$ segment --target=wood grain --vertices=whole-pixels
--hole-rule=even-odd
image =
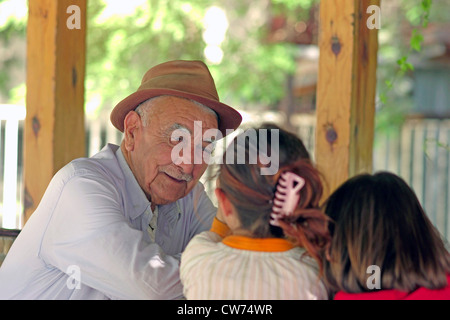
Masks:
[[[358,173],[372,170],[372,156],[374,125],[376,78],[378,35],[377,29],[368,29],[366,23],[369,16],[366,12],[368,6],[381,4],[378,0],[329,0],[320,2],[320,26],[319,47],[320,51],[317,93],[317,115],[315,156],[317,165],[324,177],[325,190],[324,199],[342,183],[350,177]]]
[[[27,33],[27,91],[26,100],[27,114],[25,122],[24,139],[25,221],[29,218],[36,208],[54,174],[63,166],[70,161],[85,154],[84,111],[84,97],[86,18],[86,0],[30,0]],[[69,5],[77,5],[80,9],[81,29],[68,29],[66,23],[71,14],[66,12]]]

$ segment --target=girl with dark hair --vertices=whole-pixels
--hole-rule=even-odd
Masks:
[[[414,192],[400,177],[388,172],[381,172],[373,175],[362,174],[350,179],[337,189],[327,200],[325,211],[330,218],[329,231],[332,239],[325,253],[324,280],[333,291],[338,291],[333,299],[450,299],[450,256],[439,233],[427,217]]]
[[[192,239],[181,257],[180,275],[184,288],[184,294],[187,299],[328,299],[328,292],[318,276],[321,262],[319,253],[328,242],[327,217],[318,208],[322,192],[322,187],[319,174],[310,161],[309,155],[301,140],[294,135],[273,125],[264,125],[255,130],[277,130],[277,140],[267,134],[267,141],[263,141],[260,134],[257,142],[246,139],[244,148],[238,146],[239,135],[231,144],[226,151],[219,169],[215,193],[219,204],[218,214],[210,231],[204,232]],[[274,175],[262,175],[260,169],[268,165],[259,152],[256,163],[249,161],[251,151],[270,150],[274,143],[278,145],[279,169]],[[244,149],[246,153],[245,163],[239,164],[237,156]],[[226,164],[226,154],[233,151],[235,161]]]

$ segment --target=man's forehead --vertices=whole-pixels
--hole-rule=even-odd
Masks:
[[[163,96],[159,101],[154,103],[160,108],[162,115],[166,114],[172,118],[175,113],[177,117],[184,118],[190,118],[198,120],[205,122],[215,122],[214,125],[217,125],[218,119],[218,115],[210,108],[196,101],[189,99],[181,97],[171,96]],[[186,107],[190,112],[185,112]],[[184,111],[180,111],[181,108]]]

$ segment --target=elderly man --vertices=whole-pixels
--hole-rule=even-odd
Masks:
[[[235,129],[240,125],[241,117],[237,111],[219,101],[214,82],[205,64],[199,61],[171,61],[153,67],[146,73],[138,90],[119,103],[111,112],[111,123],[125,134],[121,146],[109,145],[93,157],[74,160],[59,171],[51,181],[41,202],[13,245],[0,270],[0,299],[175,299],[183,296],[179,276],[179,258],[190,239],[199,232],[209,229],[216,211],[199,180],[207,167],[205,161],[185,161],[199,151],[204,151],[212,141],[203,138],[205,130],[218,129],[224,137],[227,129]],[[172,152],[187,137],[191,137],[190,149],[183,148],[181,152]],[[176,130],[191,133],[187,135],[178,135]],[[201,133],[194,125],[201,123]],[[193,135],[201,135],[200,141]]]

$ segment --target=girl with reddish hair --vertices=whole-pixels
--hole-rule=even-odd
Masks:
[[[210,231],[203,232],[192,239],[181,257],[180,275],[184,288],[184,296],[189,299],[328,299],[328,292],[318,276],[321,269],[320,251],[328,244],[327,217],[319,209],[319,203],[322,193],[322,187],[319,173],[312,164],[308,153],[301,140],[294,135],[273,125],[263,125],[255,130],[276,130],[277,135],[258,135],[258,141],[245,140],[245,145],[238,145],[239,136],[231,143],[223,157],[223,163],[219,168],[215,193],[218,199],[219,209]],[[261,168],[268,166],[260,150],[272,150],[273,145],[277,143],[279,166],[278,171],[272,175],[261,175]],[[238,154],[244,150],[246,154],[244,163],[238,161]],[[256,163],[252,161],[250,153],[257,151],[258,156]],[[235,161],[230,162],[226,155],[232,152]]]

